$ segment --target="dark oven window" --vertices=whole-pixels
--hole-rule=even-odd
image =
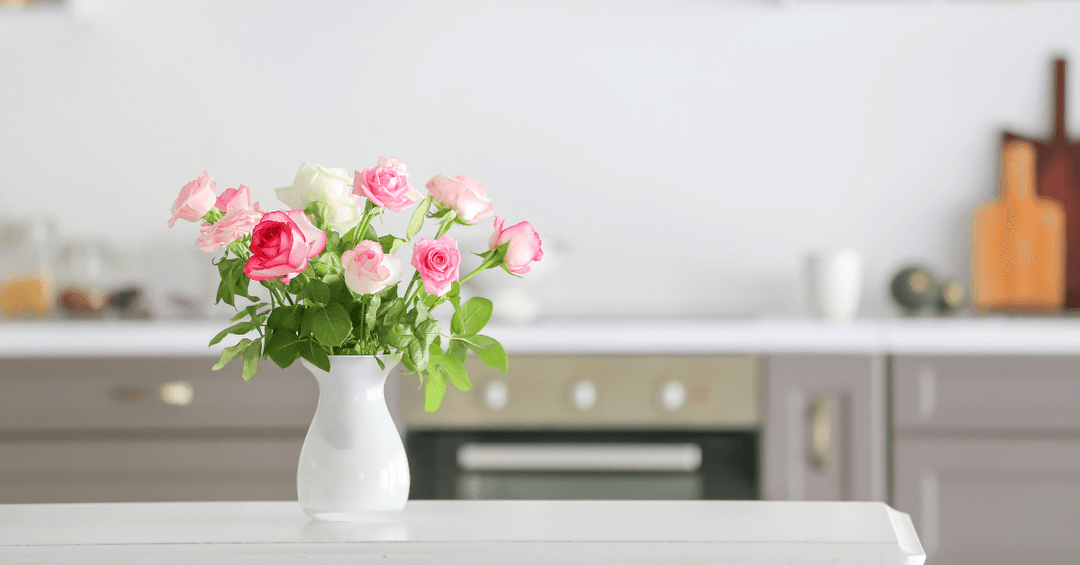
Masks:
[[[758,481],[758,433],[753,431],[544,431],[414,431],[407,434],[406,440],[411,476],[411,499],[757,499],[761,496]],[[550,450],[530,454],[535,459],[544,457],[551,449],[586,455],[587,463],[579,467],[573,462],[542,468],[509,464],[462,465],[460,454],[468,450],[503,451],[507,449],[528,456],[532,450]],[[686,452],[689,463],[683,468],[662,462],[658,459]],[[623,462],[605,466],[605,450],[613,447],[613,461],[622,454]],[[636,468],[635,459],[644,464]]]

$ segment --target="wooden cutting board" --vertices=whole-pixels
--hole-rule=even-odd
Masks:
[[[1069,139],[1066,132],[1066,106],[1065,97],[1066,61],[1058,58],[1055,62],[1054,97],[1054,123],[1050,142],[1027,138],[1006,132],[1004,136],[1005,141],[1026,141],[1033,144],[1035,151],[1036,192],[1040,197],[1052,199],[1060,203],[1065,215],[1065,268],[1064,275],[1065,295],[1063,307],[1072,309],[1080,307],[1080,189],[1080,180],[1076,176],[1080,171],[1080,144]]]
[[[1001,160],[1001,193],[998,198],[979,207],[974,215],[972,230],[973,306],[978,310],[1025,312],[1045,312],[1059,310],[1065,301],[1065,213],[1059,201],[1038,197],[1035,188],[1036,149],[1031,142],[1014,140],[1004,143]]]

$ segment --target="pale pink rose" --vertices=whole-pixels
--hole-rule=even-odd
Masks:
[[[214,207],[216,200],[216,182],[205,172],[199,178],[186,184],[181,190],[179,195],[172,207],[172,217],[167,224],[172,228],[176,220],[181,219],[193,222],[199,222]]]
[[[264,214],[253,230],[251,243],[249,247],[252,254],[246,263],[244,271],[251,280],[266,280],[280,277],[281,282],[288,283],[292,277],[306,269],[309,259],[317,255],[325,248],[326,234],[311,224],[307,219],[302,210],[292,210],[288,213],[275,211]]]
[[[198,248],[205,252],[211,253],[242,239],[253,232],[254,227],[258,224],[265,212],[249,208],[236,206],[227,210],[222,218],[213,224],[204,226],[197,241]]]
[[[351,250],[346,250],[341,257],[341,263],[344,270],[344,279],[347,286],[356,293],[362,295],[375,293],[398,281],[401,273],[401,262],[399,258],[390,254],[384,254],[380,243],[369,240],[363,240]]]
[[[541,260],[543,256],[540,237],[528,222],[524,221],[503,230],[504,220],[496,216],[494,223],[495,228],[489,240],[489,248],[493,249],[509,241],[504,261],[509,271],[515,274],[525,274],[531,270],[530,263]]]
[[[436,240],[423,238],[415,244],[411,264],[420,274],[424,289],[429,294],[440,296],[448,292],[453,282],[459,280],[460,255],[456,241],[444,235]]]
[[[366,197],[376,205],[385,207],[395,212],[399,212],[420,200],[420,194],[409,184],[407,168],[398,159],[385,157],[380,155],[377,166],[373,168],[366,168],[355,173],[353,192],[358,195]]]
[[[381,155],[378,156],[376,167],[388,167],[396,170],[400,176],[408,179],[409,175],[407,167],[399,159],[392,157],[388,157]]]
[[[240,185],[239,189],[230,188],[225,190],[222,194],[217,197],[215,207],[224,213],[231,209],[236,207],[253,210],[263,213],[265,213],[258,202],[251,204],[250,190],[248,186]]]
[[[473,224],[492,215],[494,210],[491,202],[486,196],[486,190],[480,183],[466,176],[458,176],[452,179],[440,173],[427,182],[426,187],[433,200],[444,207],[452,209],[456,212],[458,219],[467,224]]]

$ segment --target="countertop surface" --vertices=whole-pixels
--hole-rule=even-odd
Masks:
[[[1080,354],[1080,317],[987,317],[862,319],[842,324],[803,319],[778,319],[762,318],[550,319],[527,325],[491,324],[482,332],[500,340],[510,354],[566,353],[573,354],[697,354],[840,353],[887,354]],[[217,356],[225,346],[239,339],[234,335],[215,347],[206,346],[211,337],[231,323],[224,320],[196,321],[120,321],[14,322],[0,323],[0,357],[74,357]]]
[[[315,555],[333,563],[359,557],[384,558],[386,563],[586,563],[866,563],[918,565],[926,558],[908,516],[878,502],[683,501],[412,501],[397,519],[377,524],[324,523],[307,519],[296,502],[239,502],[0,505],[0,553],[6,563],[104,563],[130,559],[169,563],[197,561],[201,563],[278,563],[309,562]]]

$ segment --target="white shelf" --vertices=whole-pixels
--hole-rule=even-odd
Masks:
[[[833,324],[804,319],[575,319],[549,320],[530,325],[490,324],[483,332],[501,341],[509,353],[624,354],[687,354],[844,353],[885,354],[1080,354],[1080,318],[1021,318],[985,317],[977,318],[928,318],[861,320],[848,324]],[[118,321],[14,322],[0,323],[0,357],[216,357],[223,346],[233,344],[239,338],[231,336],[213,349],[206,345],[212,337],[230,323],[224,320],[197,321]]]

